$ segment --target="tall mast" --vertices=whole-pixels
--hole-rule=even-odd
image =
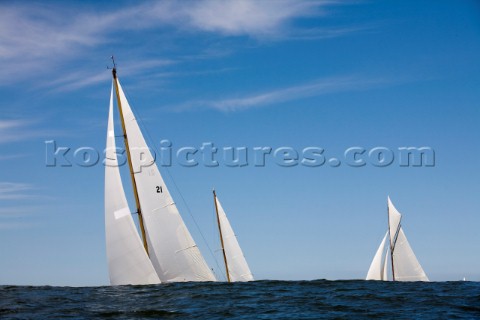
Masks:
[[[148,256],[149,253],[144,225],[142,213],[136,184],[131,157],[129,146],[123,114],[122,106],[119,92],[119,88],[117,76],[116,71],[116,65],[112,55],[112,60],[114,66],[112,70],[113,80],[115,85],[115,89],[117,101],[123,132],[124,142],[128,160],[129,168],[132,184],[139,222],[144,248]]]
[[[219,214],[218,212],[218,208],[216,194],[215,190],[213,190],[213,194],[215,207],[217,219],[217,223],[218,225],[220,238],[222,251],[223,255],[226,272],[227,280],[229,282],[231,282],[228,266],[224,245],[221,227],[220,222]]]
[[[395,281],[394,261],[393,254],[393,246],[391,236],[390,220],[389,207],[387,202],[387,206],[388,224],[388,231],[389,235],[390,251],[391,264],[392,272],[392,280]]]

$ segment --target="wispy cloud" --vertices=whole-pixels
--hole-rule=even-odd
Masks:
[[[6,207],[0,207],[0,218],[16,218],[26,216],[34,213],[38,211],[41,207],[37,206],[8,206]]]
[[[100,83],[104,83],[111,78],[111,74],[105,70],[95,72],[87,69],[69,73],[51,81],[47,81],[39,84],[39,87],[48,88],[54,88],[55,91],[70,91]],[[171,65],[177,62],[173,60],[167,59],[143,59],[142,61],[129,64],[129,65],[121,69],[122,76],[127,75],[135,75],[139,74],[147,69],[163,66]]]
[[[181,105],[174,107],[175,110],[180,111],[199,108],[208,108],[226,112],[241,111],[252,108],[266,106],[310,97],[323,95],[338,92],[365,90],[376,87],[392,83],[392,80],[381,78],[368,78],[356,76],[347,76],[343,77],[334,77],[318,79],[311,82],[278,89],[231,98],[226,98],[215,100],[201,100],[191,101]]]
[[[0,144],[23,140],[28,138],[32,136],[33,132],[26,129],[30,126],[35,122],[31,120],[4,120],[0,119]]]
[[[23,222],[10,222],[0,221],[0,229],[6,230],[15,229],[19,229],[30,228],[35,227],[39,225],[38,223],[27,222],[21,221]]]
[[[365,25],[346,26],[328,27],[322,28],[318,28],[302,29],[292,30],[289,34],[285,34],[283,40],[309,40],[328,39],[340,37],[345,36],[352,34],[364,33],[369,32],[373,32],[378,29],[378,24],[363,24]]]
[[[33,189],[32,185],[27,183],[5,182],[0,182],[0,200],[12,200],[25,199],[29,199],[34,197],[28,192]]]
[[[294,1],[288,0],[266,1],[242,0],[244,1],[221,1],[209,0],[207,1],[200,1],[191,3],[188,8],[184,7],[181,14],[190,27],[196,29],[205,31],[216,32],[227,35],[247,35],[253,37],[266,37],[271,36],[276,37],[283,33],[292,19],[300,17],[311,16],[317,16],[325,13],[321,8],[331,3],[334,1]]]
[[[58,135],[64,133],[50,129],[47,130],[38,128],[36,126],[39,122],[39,120],[21,119],[0,119],[0,144],[16,142],[44,136]],[[0,159],[7,159],[12,157],[14,155],[8,155],[2,154]]]
[[[31,202],[41,199],[45,199],[45,197],[40,198],[38,194],[35,193],[35,186],[29,183],[9,182],[0,182],[0,199],[2,203],[0,207],[0,229],[14,229],[35,227],[39,225],[34,216],[33,215],[40,212],[45,212],[45,205],[35,205]]]
[[[23,158],[29,156],[29,154],[9,154],[7,155],[0,155],[0,161],[7,160]]]
[[[98,9],[85,5],[74,8],[70,8],[65,5],[49,3],[45,4],[33,3],[26,4],[17,2],[0,4],[0,65],[2,69],[0,83],[10,83],[31,77],[36,72],[54,73],[66,63],[86,54],[88,52],[113,43],[118,43],[122,39],[120,31],[135,32],[145,30],[155,30],[161,28],[172,28],[179,32],[204,32],[226,36],[245,36],[257,39],[275,39],[291,36],[294,20],[303,18],[327,15],[326,7],[340,3],[339,1],[286,0],[268,1],[241,0],[233,1],[199,0],[200,1],[176,1],[144,2],[114,10]],[[89,72],[82,78],[60,78],[50,82],[53,86],[57,85],[66,89],[73,89],[97,83],[109,76],[105,73],[93,73]],[[158,68],[172,61],[159,59],[144,62]],[[326,31],[330,37],[343,35],[349,30]],[[319,34],[322,30],[316,30],[314,34]]]

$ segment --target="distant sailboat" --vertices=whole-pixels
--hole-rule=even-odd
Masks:
[[[393,205],[389,197],[388,199],[388,229],[374,257],[367,274],[366,280],[419,281],[429,281],[429,280],[409,244],[402,227],[401,222],[402,216]],[[389,276],[389,268],[391,271],[391,276]]]
[[[219,201],[214,190],[213,189],[213,194],[217,220],[219,231],[221,246],[225,265],[227,281],[232,282],[253,281],[254,279],[235,235],[224,210]]]
[[[113,79],[108,124],[105,176],[105,220],[106,244],[110,281],[111,285],[136,284],[152,284],[164,282],[195,281],[217,281],[205,261],[177,209],[150,152],[117,77],[115,65],[112,71]],[[136,207],[142,238],[137,231],[126,198],[119,172],[116,150],[113,120],[113,91],[115,91],[116,99],[123,131],[123,135]]]

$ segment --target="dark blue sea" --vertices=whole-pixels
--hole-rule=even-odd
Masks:
[[[181,283],[144,286],[92,287],[12,286],[0,286],[0,319],[216,319],[413,319],[480,319],[480,282],[447,282],[413,283],[361,281],[336,281],[316,280],[314,281],[259,281],[247,283]]]

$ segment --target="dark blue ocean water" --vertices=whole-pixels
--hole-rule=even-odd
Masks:
[[[0,319],[207,319],[480,319],[480,283],[470,282],[450,282],[414,283],[359,281],[335,281],[318,280],[314,281],[259,281],[247,283],[183,283],[148,286],[88,287],[12,286],[0,286]]]

